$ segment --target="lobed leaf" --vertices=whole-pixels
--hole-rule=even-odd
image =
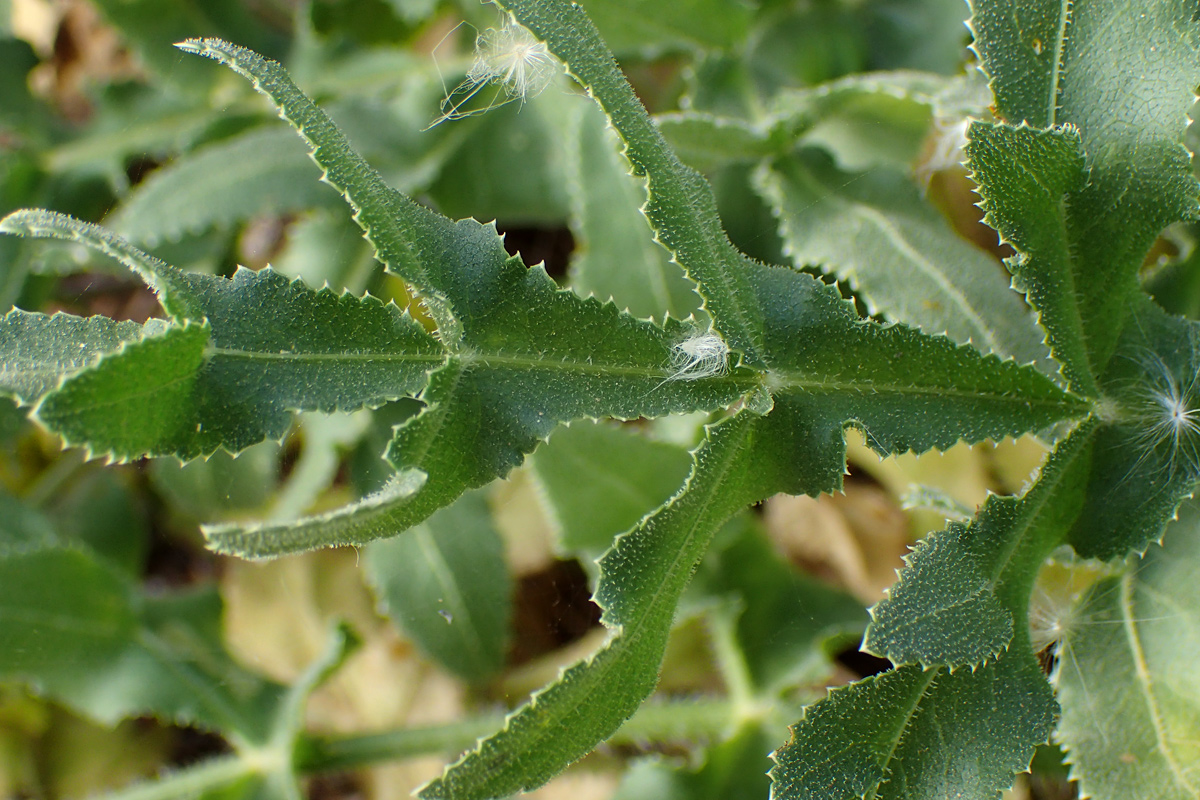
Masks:
[[[778,412],[787,414],[807,455],[794,494],[838,490],[846,458],[842,428],[849,424],[864,430],[868,444],[880,454],[946,449],[961,440],[973,442],[1041,429],[1061,420],[1086,414],[1087,406],[1034,369],[980,354],[977,350],[898,325],[885,326],[859,318],[852,305],[841,299],[837,289],[791,269],[759,266],[751,277],[766,321],[765,356],[770,368],[767,380]],[[910,365],[921,364],[919,373]]]
[[[129,321],[116,321],[100,315],[84,318],[59,312],[49,316],[13,308],[0,322],[0,391],[13,397],[23,404],[31,405],[58,386],[63,379],[89,366],[106,354],[114,352],[123,345],[163,330],[163,322],[152,320],[143,326]]]
[[[771,798],[783,800],[818,797],[840,800],[874,797],[883,800],[952,797],[968,800],[993,800],[1013,784],[1013,775],[1027,768],[1036,746],[1047,740],[1058,712],[1051,690],[1031,652],[1010,652],[996,661],[974,670],[923,669],[911,664],[832,691],[827,698],[806,708],[787,743],[774,753]]]
[[[977,518],[968,524],[951,523],[946,530],[923,539],[911,554],[897,584],[890,588],[886,598],[871,610],[872,619],[864,641],[864,648],[897,664],[942,665],[953,668],[978,665],[1001,656],[1015,639],[1019,649],[1028,649],[1025,627],[1026,610],[1033,582],[1047,555],[1060,544],[1081,511],[1096,425],[1086,423],[1057,447],[1030,488],[1019,498],[990,496]]]
[[[1011,0],[975,1],[972,24],[976,35],[975,46],[996,95],[998,116],[1013,124],[1027,121],[1036,127],[1071,126],[1077,134],[1086,161],[1087,179],[1073,178],[1068,202],[1062,203],[1057,185],[1048,186],[1053,203],[1062,205],[1052,219],[1066,218],[1066,225],[1048,225],[1079,266],[1068,297],[1079,306],[1083,339],[1070,343],[1073,348],[1085,347],[1093,374],[1101,373],[1112,355],[1137,289],[1137,274],[1147,252],[1164,227],[1177,220],[1195,218],[1200,188],[1190,169],[1190,157],[1182,144],[1196,85],[1200,83],[1200,27],[1190,4],[1182,0],[1145,5],[1116,0],[1075,4],[1051,0],[1028,3]],[[1054,325],[1074,327],[1073,320],[1046,319],[1051,333]],[[993,204],[1002,190],[994,186],[986,199]],[[1031,223],[1042,218],[1029,213]]]
[[[746,411],[708,430],[707,439],[696,452],[694,470],[680,494],[619,539],[601,560],[596,600],[603,610],[602,622],[614,632],[598,653],[566,670],[559,680],[536,693],[529,703],[510,715],[503,730],[485,740],[420,792],[423,798],[491,798],[538,787],[611,735],[653,690],[679,598],[717,530],[728,518],[748,504],[793,487],[797,439],[774,419]]]
[[[1092,395],[1096,390],[1096,375],[1088,345],[1094,328],[1112,325],[1111,319],[1080,302],[1090,281],[1090,265],[1077,261],[1070,233],[1073,222],[1070,196],[1086,182],[1086,168],[1077,131],[1067,128],[1043,131],[1029,128],[975,122],[968,129],[967,161],[983,201],[984,221],[999,232],[1003,240],[1012,244],[1020,254],[1006,261],[1014,277],[1014,287],[1026,293],[1031,304],[1037,309],[1051,350],[1071,388]]]

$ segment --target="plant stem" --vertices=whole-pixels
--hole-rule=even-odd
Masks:
[[[476,739],[494,732],[505,723],[501,714],[488,714],[436,726],[401,729],[370,734],[342,736],[303,736],[297,744],[296,769],[308,773],[350,769],[382,761],[397,760],[423,755],[456,752],[473,745]],[[736,708],[728,699],[681,700],[647,703],[609,741],[616,744],[635,744],[640,742],[688,739],[712,740],[722,736],[731,726]]]

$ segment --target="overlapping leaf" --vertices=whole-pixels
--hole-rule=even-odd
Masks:
[[[853,174],[840,171],[818,152],[806,150],[773,160],[759,174],[759,188],[771,200],[779,217],[786,252],[798,266],[815,265],[860,290],[872,314],[881,310],[891,318],[974,345],[980,349],[1028,363],[1044,357],[1041,336],[1019,296],[1010,290],[1009,280],[993,259],[957,235],[904,174],[881,169]]]
[[[693,327],[669,319],[664,328],[635,320],[611,306],[558,289],[541,268],[528,269],[517,259],[508,257],[494,228],[469,220],[450,222],[386,187],[346,142],[327,117],[296,89],[279,65],[221,41],[188,42],[184,48],[210,56],[251,77],[314,146],[314,157],[326,170],[326,179],[341,188],[359,212],[357,217],[385,264],[420,290],[439,325],[438,335],[451,352],[447,364],[433,375],[422,397],[426,409],[399,429],[387,456],[399,470],[420,472],[428,478],[424,490],[401,503],[373,505],[367,514],[358,509],[286,526],[214,529],[209,538],[218,549],[261,557],[297,548],[361,542],[403,531],[470,488],[480,486],[516,466],[559,422],[586,416],[630,417],[717,408],[730,403],[754,385],[748,369],[697,380],[672,380],[675,345],[697,333]]]
[[[807,708],[787,744],[774,753],[772,799],[793,800],[816,797],[840,800],[874,797],[884,800],[949,797],[967,800],[991,800],[1013,784],[1013,774],[1027,768],[1035,747],[1046,740],[1054,723],[1057,709],[1051,689],[1031,652],[1010,652],[995,662],[974,670],[923,669],[913,664],[832,691],[826,699]]]
[[[1041,471],[1037,481],[1020,498],[990,497],[975,520],[968,524],[956,523],[920,542],[909,557],[899,582],[888,591],[888,597],[873,608],[864,647],[896,664],[941,665],[950,667],[975,666],[1000,656],[1016,640],[1018,649],[1027,649],[1024,616],[1033,581],[1047,554],[1060,544],[1080,512],[1096,427],[1087,423],[1061,443]]]
[[[1072,167],[1065,175],[1069,185],[1046,184],[1050,196],[1069,190],[1069,202],[1049,219],[1065,219],[1066,224],[1043,225],[1071,255],[1071,268],[1053,267],[1054,279],[1078,301],[1078,321],[1049,316],[1040,305],[1046,327],[1081,325],[1081,338],[1070,345],[1086,349],[1093,376],[1103,371],[1113,352],[1136,288],[1136,274],[1150,245],[1168,223],[1195,216],[1200,192],[1189,168],[1190,158],[1182,143],[1194,89],[1200,80],[1200,30],[1190,5],[1182,0],[1146,5],[1115,0],[1071,4],[1057,0],[976,2],[972,22],[983,69],[990,77],[999,117],[1014,125],[1026,121],[1037,127],[1072,126],[1081,144],[1083,153],[1073,156],[1058,149],[1053,159],[1063,168],[1086,159],[1086,182]],[[989,206],[999,202],[1003,187],[981,181]],[[1032,164],[1034,174],[1043,175],[1048,152]],[[1029,178],[1016,171],[1008,179],[1019,183]],[[1017,156],[1020,164],[1030,162],[1030,152]],[[1079,373],[1084,363],[1068,363],[1069,368]],[[1078,356],[1064,351],[1064,359],[1077,362]]]
[[[237,667],[219,646],[220,599],[214,590],[157,599],[141,597],[128,577],[81,550],[51,547],[0,552],[0,655],[0,670],[6,677],[26,680],[38,689],[103,722],[112,723],[123,718],[148,713],[226,733],[245,741],[262,741],[266,736],[264,715],[282,695],[282,688]]]
[[[601,573],[596,598],[603,610],[602,622],[614,632],[607,644],[591,658],[568,669],[559,680],[535,694],[529,703],[510,715],[503,730],[485,740],[420,793],[423,798],[489,798],[538,787],[611,735],[653,690],[678,600],[713,535],[728,518],[746,505],[780,491],[798,492],[802,479],[793,456],[801,442],[781,414],[764,417],[745,411],[709,430],[706,441],[695,453],[695,465],[684,489],[666,505],[621,537],[600,562]]]
[[[444,349],[406,312],[376,299],[310,289],[266,269],[258,272],[240,270],[230,279],[179,272],[91,225],[40,212],[21,212],[5,218],[5,230],[75,239],[122,258],[156,287],[164,306],[184,324],[149,323],[136,339],[127,323],[112,329],[127,332],[114,348],[100,351],[109,342],[97,333],[105,324],[62,316],[47,318],[13,314],[2,323],[18,334],[35,323],[37,338],[24,338],[22,353],[5,354],[5,364],[29,376],[39,370],[65,376],[61,384],[40,399],[37,418],[69,442],[121,460],[148,455],[175,455],[186,460],[222,449],[236,452],[263,439],[282,437],[295,410],[352,410],[382,403],[420,390],[429,371],[445,360]],[[61,354],[73,344],[62,337],[69,331],[79,352],[89,358],[88,369],[71,371],[72,362]]]
[[[371,544],[366,550],[365,567],[384,611],[443,666],[471,682],[487,680],[503,666],[509,631],[512,587],[503,557],[503,545],[492,524],[486,500],[479,492],[468,494],[401,537]]]

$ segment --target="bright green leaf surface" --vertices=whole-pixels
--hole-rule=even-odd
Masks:
[[[619,142],[606,124],[604,115],[591,102],[573,103],[568,113],[566,159],[572,223],[576,244],[570,270],[572,287],[581,294],[612,300],[639,318],[653,317],[661,320],[668,313],[681,320],[696,310],[700,299],[666,250],[652,240],[653,234],[640,210],[647,197],[642,181],[629,175],[630,165],[619,152]]]
[[[106,354],[117,351],[123,343],[136,341],[148,333],[163,330],[162,322],[154,321],[144,326],[128,321],[118,322],[99,315],[85,318],[59,313],[50,316],[13,309],[0,322],[0,390],[26,404],[32,404],[57,387],[62,379],[88,366]]]
[[[887,598],[874,607],[864,647],[899,664],[974,666],[996,657],[1008,649],[1025,611],[1032,583],[1047,555],[1058,545],[1080,511],[1095,428],[1087,424],[1058,446],[1031,488],[1020,498],[990,497],[975,520],[967,524],[951,523],[948,528],[921,541],[909,557],[899,582],[889,589]],[[1026,640],[1023,632],[1015,638],[1023,647]]]
[[[509,637],[512,583],[505,567],[502,542],[493,526],[485,497],[479,492],[468,494],[409,531],[408,535],[370,544],[365,553],[365,568],[382,606],[389,616],[445,668],[469,681],[480,682],[490,678],[502,667]]]
[[[568,551],[581,551],[595,555],[610,547],[614,537],[632,527],[642,518],[670,498],[681,486],[689,470],[690,460],[683,448],[652,440],[631,430],[604,424],[580,422],[558,429],[546,445],[538,449],[532,459],[533,470],[542,490],[541,495],[557,528],[559,545]]]
[[[1200,585],[1195,576],[1200,564],[1200,520],[1193,504],[1182,513],[1180,521],[1169,528],[1163,547],[1152,547],[1143,558],[1130,564],[1123,575],[1098,581],[1078,608],[1064,611],[1066,634],[1059,645],[1055,682],[1063,714],[1056,738],[1067,750],[1073,778],[1080,782],[1081,791],[1096,799],[1153,798],[1157,800],[1190,800],[1200,795],[1200,684],[1196,679],[1196,664],[1200,656]]]
[[[148,713],[249,738],[261,737],[262,712],[273,702],[278,688],[236,667],[217,645],[221,603],[215,592],[207,591],[147,601],[137,596],[129,578],[78,550],[43,549],[26,551],[10,550],[0,556],[0,669],[8,677],[28,680],[42,691],[109,725],[125,717]]]
[[[775,207],[786,252],[797,266],[817,265],[859,290],[871,314],[879,313],[936,334],[943,332],[959,342],[972,342],[980,349],[1027,363],[1044,357],[1041,336],[1019,295],[1010,290],[1008,277],[997,262],[956,234],[939,212],[927,203],[906,175],[882,169],[856,174],[842,172],[816,151],[803,151],[773,161],[759,176],[759,187]]]
[[[338,202],[337,194],[318,181],[320,171],[307,156],[306,148],[292,132],[276,127],[251,131],[181,157],[153,174],[136,188],[106,224],[132,241],[153,243],[203,231],[209,227],[241,221],[260,214],[293,212]]]
[[[774,754],[772,799],[787,800],[818,797],[839,800],[873,797],[882,800],[934,800],[951,796],[965,800],[993,800],[1013,783],[1014,773],[1026,770],[1035,747],[1046,740],[1055,721],[1056,705],[1050,687],[1031,653],[1014,651],[976,670],[962,669],[952,673],[942,667],[923,671],[917,666],[905,666],[833,691],[825,700],[808,707],[792,731],[792,738]]]

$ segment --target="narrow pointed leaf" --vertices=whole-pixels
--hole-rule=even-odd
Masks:
[[[440,338],[449,344],[459,337],[457,314],[469,315],[472,296],[464,288],[475,289],[471,277],[487,271],[506,256],[493,230],[472,220],[454,222],[420,205],[388,186],[353,148],[331,119],[297,88],[281,65],[246,49],[218,39],[191,39],[177,45],[181,49],[217,60],[250,80],[256,89],[269,97],[310,146],[313,158],[324,171],[323,179],[340,191],[355,210],[355,219],[375,248],[377,260],[416,288],[437,324]]]
[[[0,322],[0,390],[24,404],[33,404],[44,395],[57,387],[62,379],[92,364],[104,355],[118,350],[122,344],[135,341],[162,328],[163,323],[154,320],[145,326],[129,321],[115,321],[103,316],[79,317],[59,312],[49,316],[14,308]]]
[[[99,228],[64,216],[24,211],[5,220],[33,235],[75,239],[120,259],[157,288],[165,307],[180,296],[179,313],[191,333],[153,321],[144,330],[154,336],[130,341],[120,350],[112,352],[42,402],[38,419],[69,441],[124,460],[147,455],[175,455],[186,460],[223,448],[234,453],[266,438],[281,438],[296,410],[347,411],[374,406],[420,391],[429,372],[445,360],[445,350],[409,313],[371,297],[311,290],[298,280],[291,281],[267,268],[256,272],[240,269],[230,279],[178,271]],[[23,371],[61,371],[61,352],[69,342],[28,352],[45,362],[21,364]],[[58,336],[73,332],[80,353],[89,353],[88,328],[58,322]],[[0,335],[11,326],[19,330],[27,318],[11,315],[0,322]]]
[[[482,288],[471,314],[462,318],[463,340],[472,347],[450,356],[446,365],[433,373],[421,398],[426,404],[421,413],[399,426],[386,456],[395,468],[427,475],[427,483],[419,493],[365,510],[348,508],[336,514],[279,525],[227,526],[205,531],[211,546],[221,551],[253,557],[269,557],[300,549],[362,543],[402,532],[464,493],[510,472],[562,422],[585,417],[632,418],[722,408],[756,385],[753,373],[745,368],[693,380],[672,380],[675,346],[696,332],[691,326],[668,319],[665,329],[618,312],[615,306],[557,289],[541,268],[528,269],[516,259],[509,259],[499,277],[481,276]]]
[[[1007,649],[1023,619],[1033,581],[1046,557],[1061,541],[1080,513],[1096,425],[1086,424],[1058,446],[1029,490],[1021,498],[990,497],[977,518],[968,524],[954,523],[921,541],[910,556],[898,583],[889,589],[887,597],[874,607],[863,647],[898,664],[941,665],[952,667],[975,666],[998,656]]]
[[[732,349],[740,351],[749,363],[761,362],[762,318],[748,281],[747,268],[752,262],[732,246],[721,227],[712,190],[701,175],[678,160],[625,79],[582,6],[562,0],[506,0],[501,4],[546,44],[600,104],[625,145],[625,154],[637,175],[647,178],[649,199],[644,211],[657,235],[691,279],[699,285],[699,291],[716,327]]]
[[[139,250],[121,238],[97,226],[82,222],[66,215],[38,209],[23,209],[13,212],[0,220],[0,232],[22,236],[54,239],[79,242],[118,261],[140,276],[158,296],[163,309],[173,318],[200,320],[204,314],[187,281],[186,273]]]
[[[1056,704],[1049,686],[1031,652],[1010,652],[998,660],[976,670],[923,669],[912,664],[832,691],[827,698],[805,709],[804,716],[793,726],[791,739],[774,753],[772,800],[879,798],[883,800],[934,800],[951,796],[965,800],[994,800],[1013,783],[1015,773],[1026,770],[1036,746],[1047,740],[1056,717]]]
[[[939,212],[926,202],[909,179],[900,173],[882,169],[855,174],[840,171],[822,154],[808,149],[773,161],[757,174],[760,191],[771,200],[778,217],[785,251],[797,266],[816,266],[856,288],[872,314],[879,313],[935,334],[944,333],[961,343],[971,342],[981,350],[1028,363],[1045,357],[1041,336],[1020,296],[1011,290],[1009,277],[995,260],[957,235]]]
[[[745,411],[710,430],[706,441],[696,453],[695,468],[684,489],[667,504],[622,537],[602,559],[596,599],[603,610],[602,622],[614,632],[604,647],[587,660],[568,669],[559,680],[535,694],[530,703],[510,715],[503,730],[485,740],[420,792],[423,798],[493,798],[538,787],[611,735],[653,690],[678,600],[713,535],[727,519],[747,504],[795,486],[794,455],[797,441],[779,421]]]
[[[1066,749],[1073,779],[1079,781],[1081,792],[1098,800],[1143,796],[1175,800],[1190,800],[1200,795],[1200,687],[1196,680],[1196,663],[1200,656],[1200,583],[1195,578],[1200,562],[1200,518],[1193,503],[1167,533],[1162,547],[1152,547],[1141,559],[1130,564],[1123,575],[1104,579],[1093,586],[1079,608],[1065,612],[1066,634],[1059,645],[1054,680],[1063,714],[1056,738]]]

